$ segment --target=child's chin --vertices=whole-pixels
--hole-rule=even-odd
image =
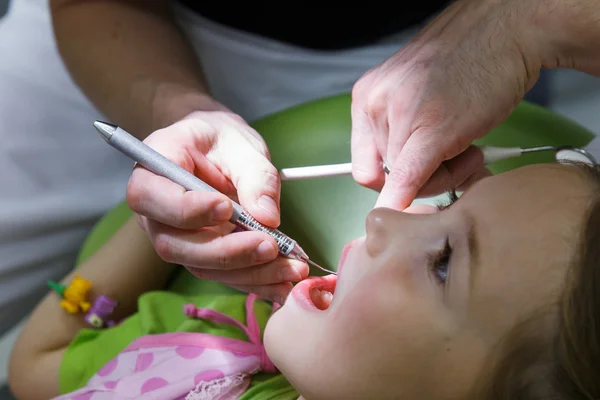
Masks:
[[[286,343],[292,340],[293,336],[286,327],[285,318],[284,319],[285,311],[282,306],[275,314],[271,316],[266,325],[263,337],[263,342],[267,354],[269,358],[280,371],[280,366],[285,359],[285,349],[292,343]]]

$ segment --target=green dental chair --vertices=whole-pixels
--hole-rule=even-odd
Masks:
[[[350,175],[299,181],[282,181],[281,196],[281,230],[299,242],[313,260],[328,269],[335,269],[341,249],[349,241],[364,234],[365,217],[375,204],[377,193],[355,183]],[[351,99],[349,95],[340,95],[307,103],[262,119],[251,124],[265,138],[272,156],[272,162],[278,168],[350,162],[350,132],[351,128],[350,109]],[[523,101],[508,119],[476,144],[481,145],[526,147],[544,145],[570,145],[582,148],[591,141],[594,135],[582,127],[567,119],[538,106]],[[79,254],[78,263],[90,256],[120,227],[132,213],[124,202],[107,214],[91,232]],[[553,161],[552,153],[537,153],[491,164],[490,169],[494,174],[528,164]],[[175,280],[173,290],[193,293],[196,280],[183,269]]]

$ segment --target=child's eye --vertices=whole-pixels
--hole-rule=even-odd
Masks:
[[[452,252],[449,242],[448,238],[447,238],[443,249],[434,259],[431,266],[432,272],[440,284],[444,285],[448,277],[449,271],[449,265]]]

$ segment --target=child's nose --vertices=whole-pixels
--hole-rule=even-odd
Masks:
[[[385,208],[375,208],[368,214],[366,222],[366,243],[367,249],[371,256],[376,256],[390,246],[395,246],[400,242],[405,246],[410,246],[410,242],[416,238],[421,230],[420,228],[424,219],[426,218],[425,213],[414,214]]]

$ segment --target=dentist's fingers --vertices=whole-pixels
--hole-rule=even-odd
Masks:
[[[158,222],[182,229],[197,229],[207,226],[214,226],[228,221],[232,214],[233,209],[230,199],[222,193],[187,191],[182,187],[166,178],[155,174],[141,167],[137,167],[127,187],[127,197],[130,208],[136,213]],[[144,183],[138,185],[138,181]]]
[[[351,146],[352,176],[357,183],[364,186],[377,191],[381,190],[385,182],[385,175],[383,172],[382,159],[376,143],[369,115],[364,111],[364,107],[358,104],[359,98],[355,101],[353,93],[353,101],[351,109],[352,121]]]
[[[289,282],[285,282],[287,283],[282,283],[270,285],[257,286],[253,285],[228,285],[228,286],[246,293],[253,293],[257,295],[261,298],[266,300],[273,301],[281,305],[284,304],[289,294],[293,288],[293,284]]]
[[[452,189],[457,189],[473,176],[477,172],[484,168],[484,159],[483,154],[479,148],[475,146],[470,146],[466,150],[455,157],[442,163],[433,174],[421,188],[418,193],[418,197],[423,197],[436,195]]]
[[[391,170],[376,203],[376,207],[384,207],[399,210],[403,210],[408,207],[428,180],[444,160],[447,152],[441,133],[431,129],[422,129],[414,132],[408,139],[391,166],[388,166]]]
[[[264,232],[249,231],[235,232],[228,234],[221,229],[204,229],[195,231],[187,230],[181,230],[147,219],[146,225],[155,249],[160,257],[167,262],[190,266],[195,268],[233,270],[265,263],[274,260],[279,252],[276,240]],[[235,228],[230,224],[228,230],[231,231]]]
[[[201,279],[218,281],[228,285],[266,285],[289,282],[298,282],[306,278],[309,273],[309,268],[306,263],[281,256],[271,262],[246,268],[233,270],[206,269],[202,269],[185,266],[192,274]]]
[[[403,212],[411,214],[432,214],[438,212],[438,207],[427,204],[412,204],[412,205],[406,208]]]
[[[484,167],[479,170],[472,175],[460,185],[457,189],[460,191],[465,191],[474,184],[483,179],[489,177],[493,175],[491,171]]]
[[[232,182],[236,188],[240,205],[260,222],[272,228],[276,228],[280,223],[280,180],[279,173],[269,160],[266,145],[258,151],[260,144],[254,143],[241,143],[230,140],[229,149],[220,156],[228,167],[228,172]]]

